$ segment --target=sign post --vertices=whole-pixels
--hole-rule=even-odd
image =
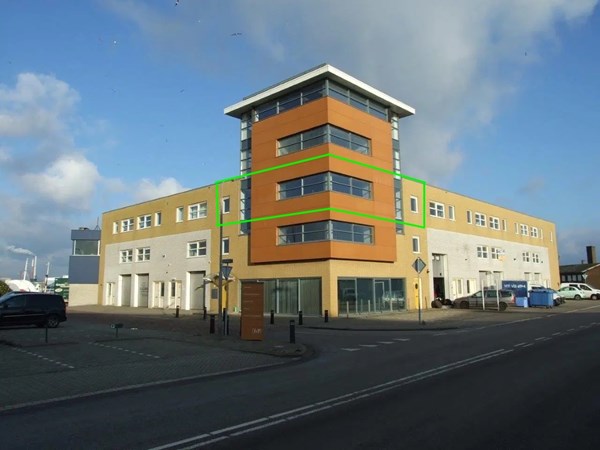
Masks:
[[[422,322],[422,298],[421,277],[421,273],[426,266],[426,263],[419,257],[413,262],[412,266],[419,275],[418,280],[418,320],[420,325]]]

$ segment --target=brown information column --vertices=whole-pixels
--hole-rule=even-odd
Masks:
[[[241,288],[242,292],[241,305],[241,338],[244,340],[263,340],[264,330],[264,286],[262,282],[243,282]]]

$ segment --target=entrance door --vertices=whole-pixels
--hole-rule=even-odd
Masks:
[[[120,294],[121,300],[121,306],[131,306],[131,275],[121,275],[121,290]]]
[[[107,283],[106,290],[106,295],[105,304],[108,305],[114,305],[115,303],[115,283],[110,282],[112,283]]]
[[[181,306],[181,300],[182,282],[179,280],[174,280],[169,283],[170,286],[169,289],[168,308],[174,308],[177,306]]]
[[[138,298],[137,307],[148,307],[149,293],[149,274],[141,274],[137,276],[138,290]]]
[[[165,281],[154,281],[153,297],[152,306],[155,308],[165,308]]]
[[[205,285],[204,278],[206,274],[203,270],[198,272],[190,272],[189,294],[190,302],[190,309],[202,309],[205,305],[205,299],[204,295]]]
[[[374,292],[375,304],[374,309],[381,311],[391,311],[392,304],[391,300],[390,279],[379,280],[375,279],[374,282]]]

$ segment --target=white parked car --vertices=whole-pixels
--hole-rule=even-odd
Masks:
[[[586,292],[576,287],[570,286],[564,286],[559,289],[558,292],[560,296],[566,299],[572,299],[579,300],[584,298],[588,298]]]
[[[589,298],[593,300],[600,299],[600,290],[593,287],[585,283],[580,283],[571,282],[567,283],[562,283],[560,287],[571,286],[579,289],[584,292],[584,298]]]

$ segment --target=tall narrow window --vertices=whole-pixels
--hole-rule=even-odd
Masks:
[[[184,208],[183,206],[176,208],[176,222],[182,222],[184,219]]]
[[[410,206],[411,212],[416,213],[418,213],[418,198],[414,196],[411,196],[410,199]]]
[[[413,253],[420,253],[420,241],[419,237],[413,237],[412,240],[412,249]]]
[[[472,211],[468,210],[467,211],[467,222],[468,224],[472,224]]]
[[[222,239],[222,254],[229,254],[230,248],[230,242],[228,237],[226,237]]]
[[[226,214],[230,212],[230,197],[224,197],[222,200],[222,211],[225,215]]]
[[[155,215],[155,226],[160,226],[162,223],[162,213],[160,212],[156,212]]]

